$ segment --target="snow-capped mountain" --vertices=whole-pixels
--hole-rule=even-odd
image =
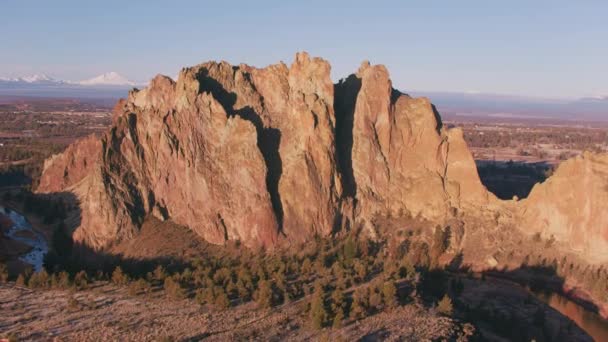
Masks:
[[[78,82],[78,84],[88,86],[134,86],[137,84],[129,80],[125,77],[121,75],[116,72],[108,72],[93,78],[86,80]]]
[[[47,75],[43,74],[35,74],[35,75],[13,78],[0,77],[0,81],[5,82],[15,83],[38,84],[57,84],[68,83],[61,80],[57,80]]]
[[[60,80],[43,74],[23,77],[0,77],[0,95],[21,96],[65,97],[115,98],[125,97],[128,95],[128,91],[138,84],[115,72],[109,72],[90,79],[79,81],[74,81]]]
[[[131,87],[136,85],[136,83],[131,81],[125,77],[115,72],[110,72],[82,81],[75,81],[59,80],[44,74],[39,74],[21,77],[12,78],[4,77],[0,77],[0,83],[6,85],[22,86],[30,85],[34,86],[39,85],[58,85],[81,86],[116,86]]]

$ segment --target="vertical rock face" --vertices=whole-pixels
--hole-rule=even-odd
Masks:
[[[522,229],[530,233],[539,233],[546,238],[553,238],[566,244],[574,251],[584,256],[591,261],[608,261],[608,212],[605,207],[608,202],[608,155],[590,153],[586,152],[581,156],[563,162],[557,169],[554,174],[541,184],[537,184],[532,190],[527,199],[521,201]]]
[[[231,115],[239,116],[253,123],[257,129],[258,145],[263,154],[269,172],[266,177],[267,187],[281,232],[290,239],[303,240],[315,234],[327,235],[333,227],[337,200],[341,191],[335,166],[334,155],[335,143],[334,139],[335,117],[333,110],[333,85],[330,78],[330,65],[320,58],[311,58],[305,53],[299,53],[291,67],[280,64],[261,69],[246,66],[232,67],[226,63],[206,63],[200,69],[203,75],[200,87],[211,92],[224,106]]]
[[[447,130],[443,128],[440,118],[427,98],[414,99],[393,89],[386,68],[382,66],[371,66],[365,61],[356,75],[337,85],[338,93],[345,97],[337,107],[341,126],[338,134],[347,137],[352,124],[352,136],[344,139],[345,141],[352,137],[352,151],[346,151],[342,168],[348,188],[355,194],[360,218],[365,220],[376,214],[398,215],[405,210],[415,216],[420,216],[430,220],[442,220],[448,215],[450,207],[460,207],[461,188],[466,191],[464,198],[472,194],[477,205],[485,205],[492,197],[479,181],[474,161],[459,130]]]
[[[447,130],[428,99],[414,99],[393,89],[386,68],[364,63],[357,73],[334,85],[330,78],[330,65],[325,61],[300,52],[290,67],[282,63],[259,69],[245,65],[233,66],[225,62],[211,62],[183,69],[177,82],[163,76],[156,77],[146,89],[133,91],[115,106],[112,126],[100,140],[92,138],[75,144],[46,163],[39,192],[73,192],[80,202],[81,218],[74,235],[76,239],[96,248],[103,248],[114,242],[132,237],[148,214],[187,226],[212,243],[220,244],[228,240],[240,240],[249,246],[271,246],[281,240],[299,242],[349,226],[369,222],[374,215],[407,213],[436,221],[445,220],[453,208],[483,206],[494,200],[479,181],[475,165],[459,130]]]

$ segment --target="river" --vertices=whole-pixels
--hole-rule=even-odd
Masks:
[[[27,253],[21,256],[19,259],[33,267],[34,271],[39,271],[43,269],[44,257],[48,252],[48,244],[44,235],[36,231],[26,219],[24,216],[13,210],[0,206],[0,211],[10,218],[12,222],[12,227],[4,234],[9,238],[31,247],[31,250]],[[23,232],[27,232],[27,234],[23,234]]]
[[[550,292],[532,292],[535,297],[549,305],[562,314],[568,317],[587,333],[596,341],[608,341],[608,321],[603,319],[597,314],[585,309],[584,307],[559,294]]]

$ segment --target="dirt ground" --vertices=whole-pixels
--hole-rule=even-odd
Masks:
[[[190,341],[207,340],[211,341],[246,340],[274,341],[279,340],[299,341],[308,340],[348,341],[359,340],[418,341],[442,338],[466,341],[466,337],[458,337],[473,332],[473,327],[436,314],[414,303],[349,324],[340,329],[326,329],[318,331],[308,327],[306,318],[299,313],[304,302],[295,302],[277,307],[272,310],[260,310],[251,302],[225,310],[199,305],[189,300],[175,301],[166,299],[160,290],[149,295],[129,296],[124,289],[118,289],[111,285],[99,283],[90,289],[76,293],[62,290],[33,290],[0,284],[0,331],[5,334],[14,334],[22,341],[159,341],[163,340]]]

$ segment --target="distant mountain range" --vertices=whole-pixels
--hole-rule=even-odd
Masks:
[[[134,82],[129,80],[116,72],[109,72],[86,80],[78,81],[59,80],[44,74],[38,74],[29,76],[13,78],[0,77],[0,85],[71,85],[94,86],[129,86],[127,87],[138,85]]]
[[[0,95],[19,96],[63,97],[104,98],[115,98],[126,97],[129,90],[134,87],[143,85],[132,81],[116,72],[109,72],[92,78],[80,81],[73,81],[56,79],[45,74],[12,78],[0,77]]]

